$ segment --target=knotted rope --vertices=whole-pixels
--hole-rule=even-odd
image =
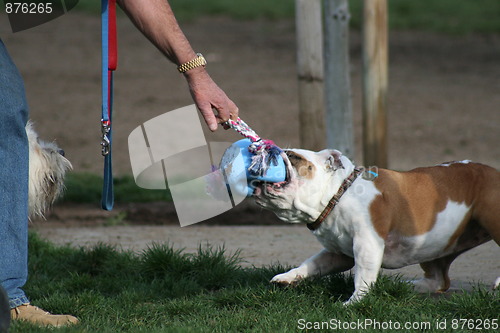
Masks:
[[[253,155],[251,164],[248,168],[248,170],[252,175],[261,177],[265,176],[267,171],[271,165],[278,166],[278,156],[283,152],[282,149],[275,145],[272,140],[264,140],[242,120],[238,116],[237,120],[229,119],[226,123],[227,125],[248,139],[253,142],[248,149]]]

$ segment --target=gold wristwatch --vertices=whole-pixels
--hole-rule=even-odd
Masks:
[[[208,63],[201,53],[197,53],[196,55],[197,57],[196,58],[177,67],[177,68],[180,73],[184,73],[188,71],[197,67],[204,66]]]

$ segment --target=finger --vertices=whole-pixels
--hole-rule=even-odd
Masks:
[[[199,109],[207,125],[212,132],[214,132],[217,130],[218,126],[218,120],[217,120],[215,115],[211,108],[201,108]]]
[[[214,107],[213,109],[216,114],[216,118],[217,118],[219,123],[222,124],[226,122],[230,119],[230,115],[231,116],[229,111],[227,108],[223,108],[219,107],[219,108]]]
[[[237,106],[232,101],[228,99],[226,105],[223,107],[212,107],[214,108],[214,112],[216,112],[216,116],[219,120],[219,123],[223,124],[224,123],[228,121],[230,119],[236,120],[238,117],[239,110]]]
[[[236,121],[237,121],[239,113],[239,110],[237,106],[231,101],[230,101],[232,105],[231,106],[230,119]],[[223,126],[224,129],[226,130],[230,128],[231,128],[228,123],[225,123]]]
[[[234,120],[238,120],[237,119],[239,115],[239,109],[231,100],[232,105],[230,109],[233,110],[230,113],[230,118]]]

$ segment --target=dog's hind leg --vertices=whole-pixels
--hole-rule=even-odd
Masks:
[[[303,262],[300,266],[282,274],[277,275],[272,278],[271,282],[283,285],[293,285],[306,278],[319,275],[324,275],[329,273],[346,271],[354,266],[354,259],[343,254],[334,253],[323,249],[322,251]]]
[[[500,247],[500,172],[497,171],[490,168],[488,169],[487,182],[482,190],[481,195],[476,204],[474,217],[476,218],[479,224]]]
[[[411,281],[414,285],[416,291],[421,292],[444,292],[449,289],[450,285],[450,279],[448,274],[451,263],[463,252],[451,254],[450,255],[427,262],[419,264],[424,271],[424,278],[412,281]]]

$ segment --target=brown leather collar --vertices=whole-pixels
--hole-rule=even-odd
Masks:
[[[331,199],[323,211],[320,215],[315,222],[309,223],[308,222],[307,226],[309,230],[313,231],[319,228],[322,223],[335,207],[339,201],[342,196],[364,170],[364,168],[360,167],[356,167],[352,173],[344,180],[338,191]]]

